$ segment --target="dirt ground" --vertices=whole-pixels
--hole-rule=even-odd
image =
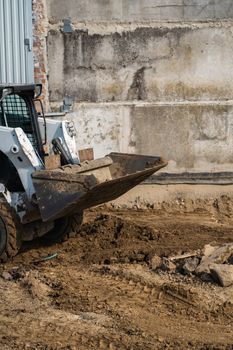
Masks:
[[[210,350],[233,349],[233,287],[223,288],[211,281],[205,282],[197,277],[169,272],[154,272],[151,268],[151,260],[154,255],[167,256],[201,249],[206,243],[219,243],[232,242],[233,218],[219,219],[202,211],[192,214],[175,215],[149,210],[111,211],[101,208],[86,213],[84,224],[75,237],[64,243],[45,246],[41,241],[25,244],[21,253],[11,262],[0,266],[0,275],[5,274],[5,278],[0,278],[0,350],[19,349],[34,349],[38,350],[67,349],[71,350],[94,349],[188,349]],[[57,252],[56,258],[40,262],[41,258]]]

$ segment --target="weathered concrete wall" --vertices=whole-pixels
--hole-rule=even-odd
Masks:
[[[194,171],[199,172],[232,171],[233,153],[233,43],[233,4],[232,0],[104,0],[66,0],[47,0],[49,15],[48,50],[50,99],[52,109],[58,110],[65,96],[69,95],[75,98],[74,112],[66,116],[75,122],[78,133],[77,142],[80,148],[94,147],[96,158],[113,151],[130,152],[161,155],[171,161],[167,170],[173,172]],[[64,34],[62,19],[71,17],[73,32]]]
[[[140,21],[144,20],[175,21],[185,21],[189,20],[194,21],[196,20],[219,19],[233,18],[233,5],[232,0],[68,0],[64,1],[52,0],[48,0],[49,6],[49,17],[60,21],[66,17],[70,17],[74,20],[79,21],[109,21],[113,20],[122,21]]]
[[[67,94],[75,97],[77,101],[127,101],[136,100],[151,101],[224,100],[233,99],[233,45],[230,44],[233,38],[233,28],[230,24],[222,25],[217,24],[210,26],[205,24],[194,25],[156,26],[145,26],[134,29],[129,26],[127,31],[122,28],[109,34],[95,32],[89,35],[88,31],[76,30],[70,34],[65,34],[58,30],[50,30],[48,38],[48,54],[50,65],[49,81],[52,101],[62,100],[63,96]]]
[[[76,107],[74,112],[64,117],[73,120],[78,133],[77,142],[79,148],[93,147],[95,151],[95,157],[101,157],[113,151],[155,155],[161,155],[170,162],[166,172],[189,172],[233,171],[233,106],[229,104],[205,104],[201,105],[196,103],[190,104],[185,103],[165,105],[146,103],[136,104],[102,103],[104,104],[80,104]]]

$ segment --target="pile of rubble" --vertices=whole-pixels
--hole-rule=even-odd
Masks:
[[[195,275],[200,277],[204,281],[214,281],[223,287],[227,287],[233,285],[233,243],[228,243],[220,246],[205,245],[203,249],[195,252],[178,255],[165,258],[166,257],[160,257],[156,255],[151,259],[151,267],[153,271],[163,271],[178,272],[187,275]]]

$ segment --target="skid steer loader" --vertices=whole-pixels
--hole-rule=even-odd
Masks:
[[[82,223],[83,210],[117,198],[166,165],[165,161],[158,157],[112,153],[100,159],[80,161],[79,153],[76,149],[74,126],[69,122],[45,118],[40,97],[42,85],[0,85],[0,261],[2,262],[16,255],[20,248],[21,242],[44,236],[49,240],[63,240]],[[41,113],[37,113],[37,102]]]

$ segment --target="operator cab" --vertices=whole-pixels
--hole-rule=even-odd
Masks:
[[[45,118],[42,102],[39,98],[42,91],[42,84],[28,85],[0,85],[0,127],[19,128],[23,130],[35,151],[46,167],[46,160],[50,155],[50,148],[55,155],[58,155],[57,160],[56,167],[63,165],[80,163],[78,156],[72,154],[70,150],[69,139],[68,143],[64,140],[64,136],[61,125],[59,128],[60,133],[54,128],[52,132],[54,135],[50,139],[48,144],[47,129],[47,122]],[[74,137],[74,132],[70,126],[67,126],[65,130],[69,138]],[[35,102],[39,103],[39,108],[40,112],[36,112]],[[43,121],[43,125],[41,128],[41,119],[39,123],[38,117],[42,117]],[[51,134],[51,126],[50,128],[50,136]]]
[[[33,103],[35,96],[34,96],[36,85],[0,85],[0,126],[8,127],[13,128],[21,128],[27,136],[35,150],[43,157],[43,148],[37,120],[38,116]],[[39,96],[37,94],[36,98]]]

